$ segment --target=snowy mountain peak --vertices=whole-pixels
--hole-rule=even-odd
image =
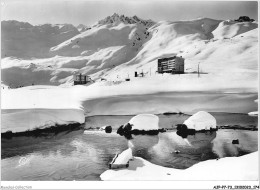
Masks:
[[[81,34],[83,32],[90,29],[92,28],[83,24],[80,24],[76,27]]]
[[[104,19],[101,20],[97,23],[100,25],[111,24],[116,25],[121,23],[128,24],[138,24],[136,23],[142,24],[147,27],[150,27],[154,25],[155,23],[154,21],[150,20],[145,20],[138,17],[136,15],[132,17],[129,17],[124,15],[120,15],[116,13],[115,13],[111,16],[109,16]]]

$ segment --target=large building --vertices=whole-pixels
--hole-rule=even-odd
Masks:
[[[167,57],[159,58],[158,61],[158,73],[166,73],[179,74],[183,74],[184,72],[184,58],[175,56],[169,56],[171,57]]]
[[[90,82],[90,78],[88,76],[84,75],[83,76],[80,72],[80,74],[75,74],[74,77],[74,85],[85,84],[88,82]]]

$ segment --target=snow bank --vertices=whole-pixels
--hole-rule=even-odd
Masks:
[[[258,180],[258,152],[254,152],[240,157],[230,157],[222,158],[218,160],[209,160],[198,163],[189,168],[184,170],[164,167],[153,164],[139,157],[135,157],[134,160],[129,162],[129,168],[120,170],[108,170],[101,174],[101,180],[132,180],[130,181],[138,180],[215,180]]]
[[[159,117],[155,115],[151,114],[141,114],[134,116],[129,122],[131,125],[132,123],[132,130],[136,129],[139,130],[158,130],[159,128]]]
[[[254,112],[249,112],[248,115],[254,116],[258,116],[258,111],[252,111]]]
[[[109,96],[109,97],[93,99],[84,101],[83,105],[88,111],[88,115],[135,115],[143,113],[161,114],[167,112],[173,112],[177,113],[181,112],[186,113],[195,113],[200,110],[211,112],[247,113],[257,109],[257,105],[252,101],[256,99],[258,94],[249,94],[223,93],[217,92],[213,93],[209,92],[176,92],[152,93],[151,91],[147,94],[144,95],[140,94],[130,95],[134,91],[133,87],[129,88],[133,90],[131,93],[129,90],[129,95],[123,95],[119,95],[120,88],[124,88],[119,86],[119,88],[109,92],[118,92],[118,96]],[[125,87],[124,92],[129,89]],[[102,95],[105,91],[103,87]],[[135,91],[138,93],[143,93],[140,91]],[[88,93],[86,90],[86,94]]]
[[[216,119],[210,114],[204,111],[200,111],[189,117],[186,121],[185,119],[184,123],[188,128],[189,129],[195,129],[197,131],[201,130],[205,130],[216,129]]]
[[[2,112],[1,125],[2,133],[7,131],[18,132],[22,132],[28,130],[32,130],[38,128],[43,128],[56,125],[64,125],[74,123],[85,123],[85,118],[84,111],[81,107],[81,104],[79,98],[75,98],[76,93],[68,88],[63,88],[55,86],[31,86],[27,87],[15,89],[10,89],[1,91],[1,106]]]
[[[44,128],[57,125],[65,125],[73,123],[84,123],[85,121],[84,112],[83,110],[75,109],[18,109],[14,110],[13,109],[9,110],[2,110],[1,117],[1,132],[3,133],[8,131],[17,132],[23,132],[28,130],[32,130],[38,128]]]
[[[81,103],[77,91],[78,87],[70,88],[65,88],[57,86],[50,86],[37,85],[20,88],[1,91],[1,109],[36,109],[40,108],[49,109],[81,109]]]
[[[137,82],[122,83],[118,85],[108,86],[103,83],[95,83],[89,86],[75,86],[69,87],[36,85],[15,89],[7,89],[1,90],[1,108],[3,111],[8,110],[33,110],[37,109],[66,110],[82,110],[84,107],[84,112],[80,113],[80,122],[84,120],[85,115],[111,115],[149,113],[157,114],[169,111],[180,112],[195,112],[199,109],[210,111],[241,113],[247,113],[258,108],[254,101],[258,96],[255,94],[244,94],[220,93],[216,95],[216,93],[203,93],[199,92],[194,94],[189,92],[170,92],[175,89],[156,88],[158,80],[155,84],[146,85],[147,80]],[[158,125],[157,116],[146,114],[141,117],[139,116],[130,121],[134,124],[133,129],[138,129],[142,130],[151,129],[158,129]],[[73,122],[72,118],[68,117],[64,120]],[[159,93],[162,90],[167,90],[167,92]],[[15,120],[15,115],[13,114],[13,120]],[[79,121],[77,118],[75,122]],[[6,121],[2,126],[6,124]]]

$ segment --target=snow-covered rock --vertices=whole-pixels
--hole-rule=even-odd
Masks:
[[[216,120],[212,115],[207,112],[203,111],[199,111],[190,117],[182,123],[186,125],[188,129],[195,129],[197,131],[201,130],[205,130],[216,129]]]
[[[137,136],[141,134],[144,135],[144,134],[151,135],[158,135],[159,131],[159,117],[155,115],[151,114],[139,114],[130,119],[130,121],[124,125],[122,125],[118,128],[117,133],[118,134],[125,137],[125,138],[129,140],[133,139],[133,145],[136,144],[142,144],[142,138],[140,139],[136,137]],[[133,138],[134,135],[135,137]]]
[[[133,158],[132,151],[132,150],[133,149],[129,148],[123,151],[123,152],[119,154],[114,163],[115,164],[127,164],[128,161]]]
[[[139,130],[158,130],[159,128],[159,117],[153,114],[139,114],[130,119],[129,124],[133,125],[132,126],[132,130],[136,129]]]

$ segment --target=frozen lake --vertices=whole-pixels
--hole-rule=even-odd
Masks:
[[[17,137],[10,139],[2,139],[2,167],[2,180],[24,180],[28,181],[33,180],[100,180],[100,174],[108,169],[108,165],[111,161],[115,154],[127,149],[127,139],[118,135],[94,132],[84,134],[84,130],[90,128],[100,127],[104,125],[111,125],[113,128],[113,133],[121,125],[129,121],[132,116],[103,116],[86,117],[86,122],[82,126],[84,129],[68,132],[64,132],[44,137]],[[258,147],[258,140],[257,131],[225,129],[219,129],[218,131],[209,133],[198,133],[193,136],[188,136],[186,140],[177,135],[175,129],[153,136],[149,136],[145,135],[133,136],[133,142],[137,145],[133,151],[134,156],[139,156],[155,164],[168,167],[183,169],[187,168],[199,162],[210,159],[233,156],[238,156],[257,151]],[[250,128],[258,125],[258,118],[249,116],[245,114],[215,113],[210,113],[216,118],[218,126],[225,125]],[[177,114],[175,115],[159,115],[160,121],[160,128],[169,128],[186,120],[189,115]],[[239,139],[239,144],[232,144],[232,139]]]

